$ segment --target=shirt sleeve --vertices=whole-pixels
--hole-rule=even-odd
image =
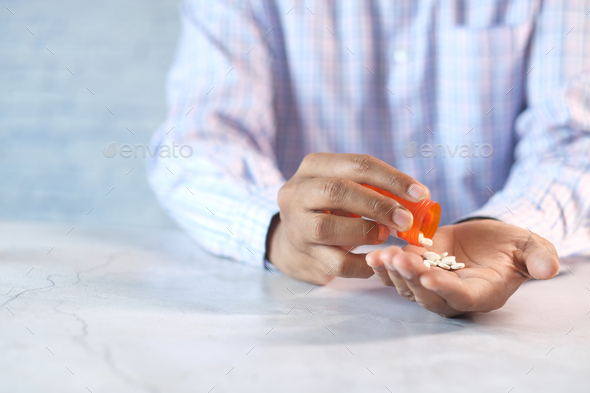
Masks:
[[[480,209],[463,218],[474,216],[488,216],[525,228],[546,238],[555,245],[561,256],[590,253],[588,242],[590,227],[588,218],[590,207],[590,28],[583,2],[565,1],[545,1],[537,18],[531,44],[530,62],[527,66],[526,107],[514,123],[517,142],[514,154],[515,161],[503,189],[495,192],[492,198]]]
[[[284,182],[274,153],[275,127],[271,70],[271,53],[265,42],[265,35],[248,6],[239,2],[221,1],[207,2],[185,1],[182,6],[182,33],[174,64],[168,76],[167,88],[168,112],[167,120],[152,138],[152,145],[159,145],[159,152],[148,164],[149,180],[159,201],[176,221],[201,245],[210,252],[251,265],[264,266],[266,235],[272,218],[279,210],[277,203],[277,192]],[[163,145],[179,148],[178,153],[168,154]]]

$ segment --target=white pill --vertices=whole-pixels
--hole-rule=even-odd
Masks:
[[[432,261],[436,261],[440,259],[440,258],[438,254],[430,251],[428,251],[423,254],[422,255],[423,258]]]
[[[446,263],[439,262],[437,265],[437,266],[446,270],[450,270],[451,269],[449,265],[445,264]]]
[[[455,263],[450,266],[452,270],[455,270],[460,269],[465,267],[465,264],[463,263]]]
[[[448,252],[442,252],[444,253],[440,254],[440,257],[443,258],[447,257],[448,256]]]
[[[426,263],[427,261],[430,265],[431,266],[437,266],[437,261],[433,261],[425,260]]]
[[[442,258],[441,262],[448,264],[450,264],[455,263],[456,259],[456,257],[454,256],[448,256],[444,258]]]
[[[424,247],[429,247],[433,245],[433,241],[431,239],[427,238],[423,238],[423,239],[419,241],[420,245]]]
[[[425,237],[423,233],[421,232],[419,232],[418,239],[420,245],[424,247],[428,247],[432,246],[433,243],[431,239]]]
[[[425,266],[429,268],[431,267],[430,263],[427,263],[429,262],[425,260],[424,263]]]

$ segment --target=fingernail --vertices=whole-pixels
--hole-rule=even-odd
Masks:
[[[412,184],[414,185],[411,185],[408,191],[408,194],[413,198],[417,200],[421,200],[425,198],[427,193],[426,188],[422,186],[417,184]]]
[[[545,279],[552,278],[558,271],[558,263],[554,262],[556,261],[548,255],[544,255],[546,256],[541,257],[537,260],[536,265],[533,272],[531,268],[529,271],[533,276],[535,278],[541,279]]]
[[[408,227],[411,223],[413,218],[411,213],[403,208],[398,208],[395,212],[393,216],[393,220],[395,224],[396,224],[401,228],[399,229]]]
[[[383,242],[386,241],[389,236],[389,229],[387,226],[380,224],[379,225],[379,231],[378,240],[379,242]]]

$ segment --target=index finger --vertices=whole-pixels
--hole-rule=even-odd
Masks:
[[[341,153],[313,153],[306,156],[303,160],[298,173],[304,176],[313,177],[330,177],[345,178],[358,183],[365,183],[389,192],[408,201],[421,201],[430,195],[428,188],[411,177],[382,161],[369,155]]]

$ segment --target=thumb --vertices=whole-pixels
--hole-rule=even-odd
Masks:
[[[526,244],[523,251],[523,257],[528,273],[535,279],[543,280],[552,278],[558,273],[559,267],[559,261],[557,252],[554,246],[543,238],[541,242],[535,234]]]

